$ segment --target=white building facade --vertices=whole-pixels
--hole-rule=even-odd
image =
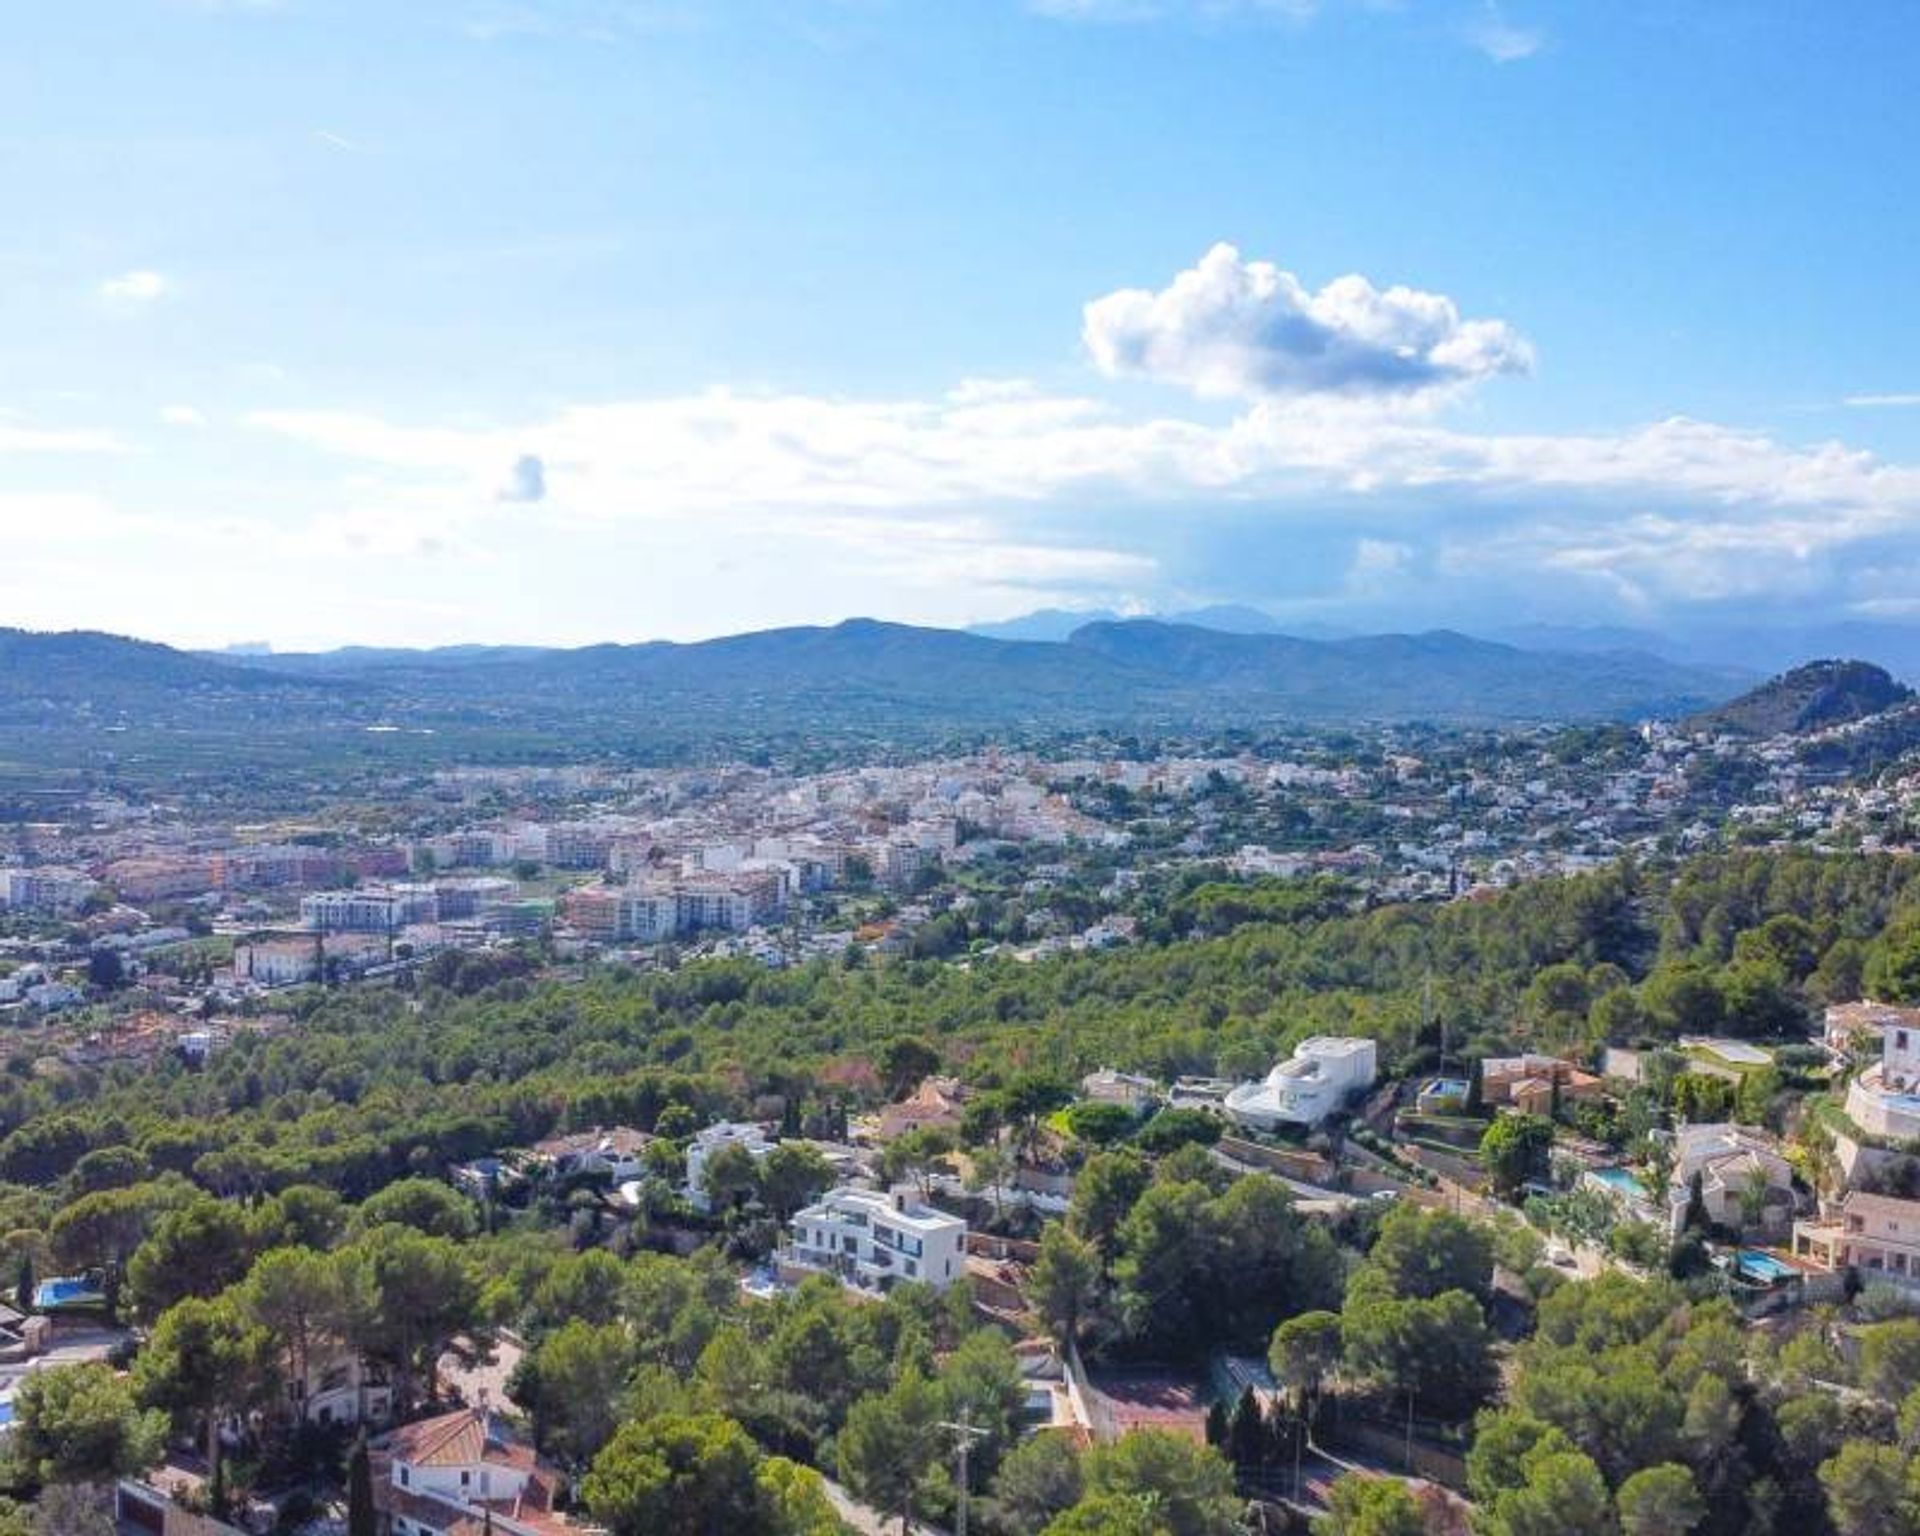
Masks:
[[[880,1292],[902,1283],[923,1283],[943,1291],[963,1276],[967,1222],[920,1202],[907,1185],[883,1191],[846,1186],[830,1192],[792,1217],[789,1243],[780,1258],[792,1267],[835,1274],[855,1289]]]
[[[1289,1059],[1275,1066],[1263,1081],[1239,1085],[1226,1095],[1223,1107],[1229,1118],[1249,1129],[1269,1131],[1284,1125],[1315,1127],[1348,1105],[1353,1098],[1371,1088],[1377,1075],[1377,1048],[1374,1040],[1358,1037],[1315,1036],[1302,1042]]]

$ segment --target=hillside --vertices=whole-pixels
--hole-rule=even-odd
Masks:
[[[1328,639],[1240,634],[1154,620],[1085,623],[1065,641],[1015,641],[859,619],[824,628],[792,628],[682,644],[594,645],[568,652],[509,646],[213,658],[114,636],[0,635],[0,720],[110,718],[187,727],[245,716],[271,704],[279,727],[297,731],[306,720],[387,720],[425,730],[589,731],[610,748],[638,735],[683,746],[795,735],[836,739],[910,739],[949,731],[1188,730],[1295,722],[1605,720],[1700,710],[1735,690],[1741,678],[1629,652],[1585,655],[1531,651],[1451,633]]]
[[[1085,625],[1068,643],[1140,670],[1170,675],[1219,704],[1231,701],[1253,712],[1309,721],[1417,719],[1461,723],[1615,719],[1682,714],[1739,686],[1737,674],[1680,665],[1631,651],[1581,654],[1525,650],[1448,631],[1321,640],[1282,635],[1236,635],[1189,626],[1134,621]]]
[[[161,644],[90,631],[42,632],[0,627],[0,718],[20,720],[87,712],[98,715],[171,708],[191,704],[214,707],[312,691],[311,679],[280,676],[224,659],[180,651]]]
[[[641,708],[691,717],[726,716],[763,728],[832,726],[834,718],[956,727],[1210,726],[1284,721],[1421,720],[1482,722],[1621,718],[1695,710],[1735,690],[1738,677],[1634,654],[1575,655],[1523,650],[1450,633],[1327,640],[1248,634],[1151,620],[1099,621],[1078,627],[1065,641],[995,640],[975,634],[854,619],[835,626],[772,630],[689,644],[606,645],[563,651],[390,652],[271,658],[274,670],[354,679],[419,698],[524,709],[541,715],[576,707],[617,714]]]
[[[1689,724],[1696,729],[1755,737],[1809,733],[1859,721],[1912,701],[1916,695],[1879,666],[1858,660],[1819,660],[1794,668],[1715,709],[1693,717]]]

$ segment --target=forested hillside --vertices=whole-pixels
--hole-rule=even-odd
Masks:
[[[19,1400],[12,1479],[23,1494],[143,1467],[169,1435],[199,1442],[228,1412],[258,1402],[265,1417],[232,1455],[244,1480],[338,1467],[342,1441],[287,1438],[277,1416],[317,1337],[343,1341],[387,1372],[402,1411],[430,1402],[445,1349],[483,1351],[500,1328],[529,1343],[509,1391],[540,1449],[577,1475],[584,1504],[623,1534],[711,1497],[765,1536],[822,1536],[836,1528],[807,1464],[835,1471],[882,1508],[950,1511],[955,1494],[938,1449],[902,1433],[960,1413],[987,1432],[970,1476],[998,1536],[1110,1531],[1119,1505],[1148,1496],[1186,1500],[1170,1531],[1223,1536],[1237,1528],[1234,1469],[1256,1483],[1316,1424],[1418,1421],[1423,1440],[1465,1452],[1466,1483],[1492,1536],[1782,1529],[1910,1536],[1920,1511],[1904,1470],[1920,1409],[1920,1322],[1855,1319],[1847,1358],[1814,1322],[1782,1338],[1744,1330],[1681,1242],[1674,1281],[1614,1278],[1569,1286],[1513,1211],[1491,1223],[1405,1206],[1309,1220],[1280,1181],[1227,1172],[1194,1144],[1219,1134],[1192,1111],[1166,1110],[1142,1132],[1075,1115],[1077,1181],[1066,1219],[1045,1224],[1028,1288],[1037,1322],[1093,1359],[1198,1362],[1219,1348],[1268,1353],[1287,1396],[1270,1414],[1219,1419],[1220,1456],[1147,1434],[1080,1454],[1059,1436],[1020,1443],[1018,1367],[1002,1330],[911,1285],[876,1307],[818,1281],[776,1301],[744,1302],[733,1264],[760,1254],[827,1172],[803,1143],[737,1170],[738,1192],[713,1216],[657,1209],[707,1242],[691,1259],[648,1250],[651,1203],[619,1223],[586,1191],[553,1185],[516,1209],[475,1204],[444,1181],[453,1164],[564,1129],[625,1123],[658,1134],[647,1157],[669,1179],[691,1131],[718,1115],[754,1114],[821,1137],[941,1068],[974,1086],[964,1140],[977,1167],[1034,1145],[1077,1074],[1100,1063],[1155,1073],[1257,1074],[1293,1039],[1321,1029],[1374,1035],[1393,1072],[1524,1046],[1575,1053],[1708,1031],[1786,1041],[1777,1067],[1720,1090],[1714,1113],[1776,1124],[1818,1084],[1804,1040],[1814,1007],[1861,992],[1920,999],[1920,863],[1896,856],[1742,853],[1537,882],[1488,900],[1347,912],[1327,885],[1272,883],[1236,903],[1204,883],[1167,893],[1156,941],[1122,952],[1012,961],[821,964],[786,972],[712,962],[669,973],[536,973],[533,955],[445,956],[407,988],[309,992],[279,1027],[238,1036],[205,1066],[85,1070],[16,1050],[0,1093],[0,1227],[24,1296],[37,1273],[91,1274],[143,1333],[130,1377],[96,1366],[36,1373]],[[1685,1074],[1583,1118],[1582,1132],[1625,1145],[1711,1088]],[[1398,1484],[1336,1486],[1326,1529],[1338,1536],[1422,1529]],[[925,1179],[949,1146],[908,1136],[887,1168]],[[1622,1228],[1619,1251],[1659,1267],[1663,1239]],[[661,1456],[686,1458],[686,1483],[648,1473]]]

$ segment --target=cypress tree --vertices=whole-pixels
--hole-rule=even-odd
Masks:
[[[356,1442],[349,1461],[347,1536],[375,1536],[376,1527],[370,1459],[365,1437],[363,1433]]]
[[[1255,1394],[1250,1387],[1244,1389],[1234,1411],[1229,1430],[1229,1458],[1239,1469],[1248,1470],[1258,1467],[1264,1458],[1267,1435],[1265,1421]]]
[[[1683,1230],[1705,1231],[1711,1226],[1704,1198],[1703,1176],[1699,1170],[1690,1177],[1688,1198],[1683,1219]]]

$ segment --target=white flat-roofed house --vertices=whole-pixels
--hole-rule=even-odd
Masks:
[[[1275,1066],[1263,1081],[1239,1085],[1226,1095],[1223,1106],[1230,1119],[1255,1130],[1271,1130],[1282,1124],[1317,1126],[1374,1084],[1377,1067],[1377,1044],[1369,1038],[1316,1036],[1302,1042],[1289,1059]]]
[[[847,1186],[832,1191],[794,1216],[789,1225],[789,1240],[779,1256],[788,1266],[838,1275],[848,1285],[868,1292],[882,1292],[902,1283],[923,1283],[944,1291],[963,1275],[967,1222],[920,1202],[909,1185],[883,1191]]]
[[[299,984],[318,978],[324,958],[314,941],[307,939],[265,940],[249,944],[236,945],[234,952],[235,975],[251,979],[266,988]]]
[[[1093,1102],[1115,1103],[1137,1111],[1158,1101],[1160,1094],[1158,1084],[1151,1078],[1121,1072],[1111,1068],[1102,1068],[1086,1075],[1081,1082],[1082,1095]]]
[[[1902,1142],[1920,1137],[1920,1025],[1903,1022],[1890,1024],[1883,1033],[1881,1062],[1862,1070],[1849,1087],[1846,1103],[1847,1114],[1862,1131],[1874,1136]]]
[[[771,1154],[775,1144],[767,1138],[765,1128],[759,1123],[722,1121],[706,1127],[695,1134],[686,1151],[686,1198],[695,1209],[704,1213],[711,1212],[711,1200],[706,1187],[705,1173],[709,1159],[724,1146],[739,1145],[757,1162]]]

